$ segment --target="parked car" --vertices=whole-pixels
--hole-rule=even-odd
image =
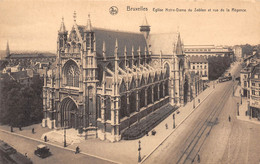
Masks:
[[[38,144],[36,151],[35,149],[34,154],[42,158],[45,158],[51,155],[50,149],[45,145],[41,144],[39,146]]]

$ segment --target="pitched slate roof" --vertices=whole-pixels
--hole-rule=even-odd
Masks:
[[[151,34],[150,36],[149,43],[151,46],[151,48],[152,54],[156,54],[157,55],[161,53],[165,55],[172,55],[174,50],[174,45],[176,45],[178,37],[178,33],[164,33],[162,34]]]
[[[189,59],[191,63],[207,63],[208,62],[207,59],[202,56],[190,56]]]
[[[132,51],[132,46],[134,46],[134,51],[136,56],[137,55],[137,51],[140,45],[141,51],[141,55],[145,54],[144,53],[145,47],[147,48],[146,41],[142,33],[126,32],[113,30],[107,29],[97,28],[93,27],[93,32],[95,33],[96,39],[96,47],[97,55],[98,57],[102,57],[103,49],[103,40],[105,43],[106,55],[107,57],[112,56],[114,56],[115,46],[116,38],[118,42],[118,50],[119,56],[123,56],[124,54],[124,49],[126,45],[127,55],[131,57]],[[84,33],[83,33],[85,26],[78,25],[78,28],[81,35],[82,38]]]
[[[260,64],[259,64],[255,66],[253,71],[252,74],[252,79],[256,79],[255,76],[256,75],[258,75],[259,77],[260,73]],[[259,79],[258,77],[257,79]]]

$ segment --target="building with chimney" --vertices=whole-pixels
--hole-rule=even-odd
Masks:
[[[49,70],[44,79],[43,96],[43,104],[44,118],[42,121],[42,126],[52,128],[61,128],[65,127],[69,128],[82,129],[86,137],[92,134],[103,140],[108,140],[112,142],[120,140],[122,132],[137,121],[164,105],[169,103],[173,106],[181,106],[190,101],[202,91],[202,81],[197,73],[190,73],[190,63],[184,52],[179,32],[164,34],[150,34],[151,27],[148,23],[146,17],[140,28],[140,33],[129,32],[93,27],[89,15],[86,25],[79,25],[76,19],[76,13],[74,13],[74,21],[72,29],[68,32],[65,26],[63,17],[58,33],[56,65],[54,69]]]

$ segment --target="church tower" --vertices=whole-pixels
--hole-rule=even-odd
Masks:
[[[67,40],[67,38],[68,30],[67,32],[65,26],[64,22],[64,18],[62,16],[62,20],[61,24],[60,29],[58,32],[57,47],[58,52],[59,50],[64,51],[65,49],[65,44]]]
[[[65,50],[65,48],[67,41],[68,32],[65,27],[64,20],[63,16],[62,19],[62,20],[60,28],[58,32],[57,45],[57,57],[56,59],[57,63],[56,80],[56,89],[59,89],[61,86],[61,80],[62,76],[61,74],[62,70],[61,59],[61,54],[63,54]]]
[[[84,87],[83,96],[85,97],[84,102],[85,107],[84,109],[86,110],[85,113],[88,117],[85,118],[85,123],[84,127],[95,127],[97,122],[96,121],[97,117],[96,106],[96,102],[97,82],[98,84],[97,75],[97,65],[96,50],[96,46],[95,35],[91,24],[90,15],[88,15],[87,25],[85,29],[84,30],[84,38],[83,45],[84,49],[83,58],[83,89]]]
[[[150,31],[150,25],[149,25],[147,20],[146,17],[145,17],[141,26],[140,27],[140,32],[142,32],[143,33],[146,40],[148,39]]]

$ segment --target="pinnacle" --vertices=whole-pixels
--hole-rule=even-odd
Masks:
[[[145,16],[143,21],[142,26],[149,26],[146,16]]]
[[[66,32],[66,30],[64,22],[64,17],[62,17],[62,20],[59,32]]]
[[[88,14],[88,18],[87,22],[86,31],[92,31],[92,27],[91,23],[90,14]]]

